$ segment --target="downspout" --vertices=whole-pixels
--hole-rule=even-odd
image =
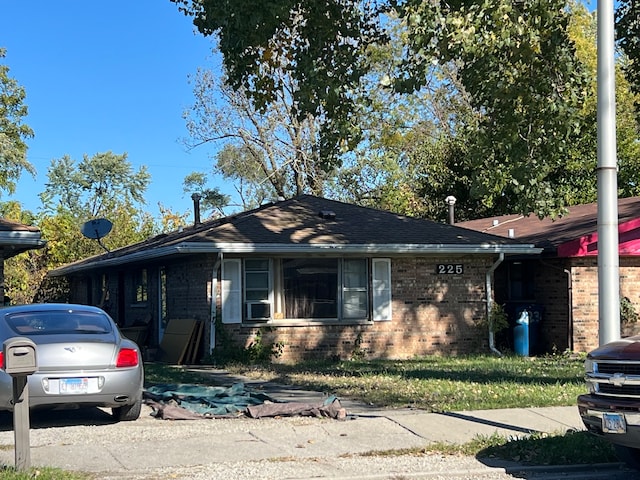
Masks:
[[[210,321],[210,334],[209,341],[210,353],[214,350],[216,342],[216,325],[217,309],[218,287],[218,272],[223,259],[223,252],[218,252],[217,258],[214,264],[211,285],[211,298]]]
[[[495,348],[495,335],[493,322],[491,320],[491,314],[493,307],[492,280],[491,282],[493,274],[497,268],[504,260],[504,254],[502,251],[495,263],[490,267],[485,276],[486,290],[487,317],[489,320],[489,347],[492,352],[501,357],[502,353]]]

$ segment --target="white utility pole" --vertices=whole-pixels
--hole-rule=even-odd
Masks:
[[[597,7],[597,139],[598,223],[598,288],[599,310],[599,344],[601,345],[620,338],[620,300],[619,273],[617,173],[616,140],[615,74],[614,51],[614,0],[598,0]]]

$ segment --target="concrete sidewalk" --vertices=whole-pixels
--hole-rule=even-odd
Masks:
[[[210,480],[302,479],[322,478],[341,479],[440,478],[504,480],[514,478],[505,467],[498,468],[478,458],[440,455],[409,456],[359,455],[374,452],[424,447],[433,442],[464,443],[479,435],[489,436],[495,433],[516,437],[538,432],[555,433],[583,429],[576,407],[529,408],[525,409],[431,413],[413,409],[378,409],[356,402],[341,400],[348,413],[347,420],[301,417],[251,419],[247,417],[175,421],[152,418],[150,407],[144,405],[142,417],[134,422],[114,423],[109,414],[96,408],[93,413],[79,411],[57,412],[59,421],[49,413],[39,420],[32,421],[31,440],[31,465],[56,467],[68,470],[90,472],[98,479],[119,479],[154,480],[162,478]],[[216,385],[227,386],[240,381],[252,389],[264,392],[275,400],[319,404],[325,398],[325,394],[288,386],[233,377],[221,372],[210,372]],[[13,431],[5,426],[0,433],[0,463],[13,466]],[[625,479],[640,478],[626,473]]]
[[[429,413],[422,410],[409,408],[393,409],[380,409],[358,402],[340,399],[341,403],[352,418],[386,418],[427,442],[443,442],[458,444],[469,442],[478,436],[489,436],[496,434],[517,438],[536,433],[560,434],[569,431],[580,431],[585,429],[576,406],[535,408],[486,410],[438,413]],[[234,376],[222,371],[195,370],[210,375],[216,385],[228,386],[240,381],[253,390],[262,392],[279,401],[319,404],[326,397],[325,393],[310,391],[294,386],[252,380],[244,377]]]

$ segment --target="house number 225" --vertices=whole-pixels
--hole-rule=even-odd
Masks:
[[[461,264],[438,264],[437,267],[437,273],[440,274],[462,274],[463,272],[463,265]]]

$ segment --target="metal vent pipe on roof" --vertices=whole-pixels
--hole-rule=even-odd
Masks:
[[[200,214],[200,203],[201,195],[197,193],[192,193],[191,197],[194,203],[194,225],[198,225],[201,223]]]
[[[454,196],[450,195],[445,198],[445,202],[448,206],[448,223],[452,225],[455,223],[454,212],[454,206],[457,200]]]

